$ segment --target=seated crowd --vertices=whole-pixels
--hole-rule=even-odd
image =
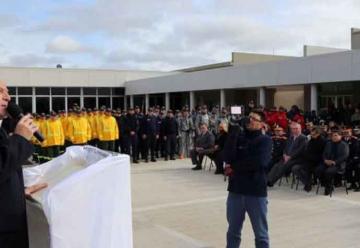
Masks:
[[[295,105],[288,111],[283,107],[267,109],[255,106],[254,102],[250,101],[244,108],[244,112],[242,116],[233,115],[229,112],[229,108],[220,108],[216,106],[209,112],[205,104],[191,111],[186,105],[180,110],[171,111],[159,106],[152,107],[143,112],[138,106],[126,110],[102,108],[98,109],[80,109],[77,105],[67,111],[52,112],[48,115],[44,114],[33,114],[36,122],[45,138],[44,143],[39,143],[34,139],[37,154],[48,159],[58,156],[68,145],[82,145],[89,144],[105,150],[129,154],[133,163],[138,163],[141,158],[145,162],[154,162],[161,158],[168,160],[182,159],[186,157],[191,158],[194,170],[202,170],[205,156],[216,165],[215,174],[223,174],[224,152],[229,141],[233,141],[232,133],[240,130],[245,131],[247,117],[252,110],[262,111],[267,119],[262,132],[272,137],[273,143],[272,160],[268,167],[268,186],[271,187],[283,177],[288,177],[290,174],[304,184],[304,190],[309,192],[318,180],[325,189],[325,194],[330,194],[335,186],[339,186],[345,178],[349,189],[360,191],[360,131],[357,127],[360,123],[360,114],[359,108],[352,109],[351,105],[337,109],[333,107],[317,115],[315,111],[304,113]],[[10,134],[14,125],[11,119],[5,119],[2,125]]]

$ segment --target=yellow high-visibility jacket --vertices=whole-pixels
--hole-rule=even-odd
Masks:
[[[87,142],[91,139],[91,129],[89,123],[86,118],[82,117],[74,117],[70,119],[70,120],[67,127],[68,129],[69,140],[74,144],[83,144]]]
[[[56,120],[48,120],[47,123],[47,129],[45,135],[47,143],[47,146],[59,146],[64,145],[64,133],[62,125],[60,120],[58,119],[54,119]]]
[[[66,140],[70,141],[69,126],[69,124],[74,117],[74,116],[71,115],[67,115],[63,121],[63,127],[65,139]]]
[[[113,141],[119,138],[119,131],[116,120],[113,116],[102,116],[99,129],[99,140],[102,141]]]
[[[91,115],[88,115],[88,120],[91,128],[92,134],[91,139],[97,139],[98,137],[97,129],[98,123],[98,119],[97,115],[93,115],[95,114]]]
[[[43,119],[39,119],[38,123],[39,131],[39,132],[45,136],[44,139],[45,140],[41,143],[41,147],[46,148],[44,147],[48,147],[47,144],[46,135],[45,137],[46,131],[47,121],[49,120]]]

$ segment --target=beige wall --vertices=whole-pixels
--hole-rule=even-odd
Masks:
[[[259,63],[263,62],[276,61],[284,60],[292,58],[294,58],[295,57],[287,56],[271,55],[261,54],[247,53],[243,53],[233,52],[232,55],[232,62],[234,65],[251,64]]]
[[[348,51],[348,49],[335,48],[327,47],[316,46],[304,45],[303,50],[303,55],[304,57],[309,56],[325,54],[340,52]]]
[[[67,69],[45,68],[27,68],[5,67],[0,67],[0,79],[6,81],[9,86],[39,86],[50,87],[48,86],[57,87],[124,87],[127,81],[156,77],[174,74],[173,72],[169,73],[164,72],[144,71],[107,70],[89,69]]]
[[[352,28],[351,31],[351,49],[360,49],[360,29],[354,28]]]
[[[297,105],[302,109],[304,109],[304,91],[303,86],[295,86],[291,87],[283,87],[276,88],[276,91],[274,95],[274,105],[277,107],[282,106],[288,109],[289,110],[292,105]]]

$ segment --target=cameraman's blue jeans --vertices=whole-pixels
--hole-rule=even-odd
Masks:
[[[249,196],[229,192],[227,203],[227,219],[229,224],[227,234],[227,248],[236,248],[240,247],[242,226],[245,219],[245,213],[247,212],[250,219],[255,236],[255,242],[256,248],[268,248],[269,246],[268,226],[267,221],[267,197],[263,197]]]

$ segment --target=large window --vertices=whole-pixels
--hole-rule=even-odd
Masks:
[[[111,93],[111,88],[98,88],[98,95],[110,95]]]
[[[63,97],[52,97],[52,109],[57,112],[61,110],[65,110],[65,98]]]
[[[71,88],[67,88],[67,94],[70,95],[80,95],[80,88],[76,87],[69,87]]]
[[[32,113],[32,98],[30,97],[19,97],[18,100],[19,105],[22,109],[24,113]]]
[[[16,95],[16,87],[8,87],[9,96],[10,95]]]
[[[121,108],[119,109],[124,109],[124,98],[122,97],[113,97],[112,100],[112,108],[114,109]]]
[[[67,88],[54,87],[56,88],[51,88],[51,94],[54,95],[65,95],[66,89]]]
[[[110,108],[110,97],[99,97],[99,108],[102,108],[100,107],[105,106],[106,108]]]
[[[32,88],[30,87],[18,87],[18,95],[32,95]]]
[[[46,87],[37,87],[39,88],[35,88],[36,95],[49,95],[50,93],[50,88]]]
[[[96,97],[84,97],[84,107],[87,108],[92,108],[90,109],[96,108]]]
[[[49,97],[37,97],[36,100],[36,112],[39,113],[49,113],[50,111],[49,101]]]
[[[79,107],[80,107],[80,97],[68,97],[68,108],[73,108],[75,104],[76,105]]]
[[[97,95],[97,88],[93,87],[85,87],[87,88],[83,88],[83,94],[86,95]]]

